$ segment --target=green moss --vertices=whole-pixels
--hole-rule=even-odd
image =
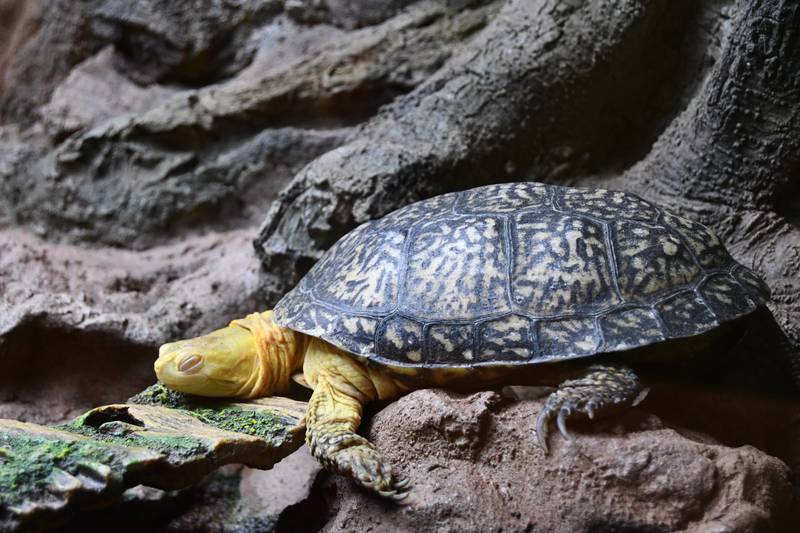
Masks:
[[[161,383],[157,383],[147,388],[129,399],[129,403],[144,405],[151,405],[175,408],[182,408],[188,405],[191,401],[188,396],[182,393],[171,390]]]
[[[120,457],[112,450],[100,443],[68,440],[43,436],[34,436],[18,432],[0,433],[0,445],[5,450],[0,462],[0,504],[7,505],[23,501],[45,490],[50,483],[50,476],[56,468],[73,474],[82,469],[91,468],[91,464],[103,464],[112,468],[112,479],[121,469],[124,458]]]
[[[173,391],[159,383],[149,387],[130,399],[130,403],[149,405],[163,406],[183,410],[203,422],[219,428],[268,439],[284,434],[287,422],[279,417],[266,412],[255,409],[251,411],[242,409],[236,406],[231,406],[228,401],[196,397]]]
[[[3,451],[0,457],[0,506],[16,505],[27,500],[35,501],[40,500],[43,494],[58,489],[52,485],[57,469],[73,475],[90,470],[97,470],[96,465],[104,465],[110,469],[110,483],[119,483],[128,468],[135,463],[137,455],[129,447],[145,448],[168,455],[174,460],[178,460],[209,452],[201,440],[188,436],[157,435],[149,434],[142,435],[134,432],[106,433],[86,425],[81,425],[80,419],[68,424],[61,425],[58,429],[78,434],[76,440],[46,435],[34,435],[17,431],[0,432],[0,447]],[[79,439],[78,435],[88,437],[92,440]]]
[[[160,435],[149,433],[144,434],[127,430],[124,425],[113,421],[104,424],[97,428],[85,423],[87,415],[83,415],[72,422],[58,426],[59,429],[79,434],[101,442],[128,447],[143,447],[176,458],[185,458],[204,453],[208,451],[204,443],[199,439],[190,436],[178,435]]]
[[[147,461],[149,454],[141,452],[143,448],[166,455],[171,463],[180,463],[197,456],[208,456],[212,451],[201,435],[175,434],[154,428],[145,430],[132,412],[122,408],[100,408],[88,412],[68,423],[55,426],[53,431],[43,428],[26,430],[14,428],[0,430],[0,511],[32,501],[44,501],[60,490],[70,490],[75,481],[65,474],[91,477],[95,483],[108,483],[112,491],[122,485],[127,473],[141,461]],[[226,401],[187,396],[157,384],[134,397],[132,403],[172,408],[211,426],[260,438],[281,445],[288,428],[297,422],[254,405],[253,409]]]
[[[254,410],[244,410],[237,406],[229,406],[214,408],[194,408],[187,412],[201,421],[222,429],[259,437],[269,440],[285,433],[286,429],[286,422],[279,417],[262,411]]]

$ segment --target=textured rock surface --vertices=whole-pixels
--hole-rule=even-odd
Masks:
[[[137,248],[186,237],[203,230],[256,224],[263,218],[265,208],[302,165],[343,142],[349,125],[374,113],[377,107],[418,84],[440,66],[452,48],[485,22],[487,9],[452,12],[434,3],[425,3],[377,26],[346,34],[323,27],[301,32],[283,18],[264,26],[252,65],[227,82],[176,91],[162,103],[151,91],[147,112],[128,113],[133,101],[105,102],[104,121],[92,124],[97,117],[72,117],[63,109],[65,98],[80,116],[81,99],[69,96],[77,90],[102,94],[111,73],[98,75],[101,64],[113,69],[102,53],[83,64],[57,88],[44,112],[55,110],[70,123],[56,124],[56,130],[71,130],[86,125],[35,165],[17,166],[2,188],[9,209],[18,221],[36,226],[50,235]],[[23,187],[19,182],[34,179],[37,187]],[[266,56],[282,52],[281,62]],[[295,61],[296,48],[306,53]]]
[[[511,531],[792,531],[789,470],[783,463],[750,446],[727,448],[704,436],[665,428],[659,419],[640,410],[618,420],[601,423],[590,432],[573,428],[577,441],[570,443],[557,436],[550,456],[545,456],[535,443],[533,423],[543,401],[510,401],[494,391],[466,396],[438,390],[415,391],[374,416],[369,435],[414,483],[414,499],[407,507],[393,507],[367,497],[345,480],[327,481],[332,513],[323,531],[413,531],[428,530],[460,532]]]
[[[235,473],[224,473],[214,477],[204,486],[199,487],[191,495],[196,501],[187,512],[181,513],[167,524],[163,530],[171,532],[185,532],[206,531],[210,532],[269,531],[292,531],[295,526],[289,528],[280,525],[287,510],[298,504],[305,502],[320,471],[319,464],[315,461],[306,447],[302,447],[269,470],[258,470],[245,467]]]
[[[241,314],[243,308],[259,308],[257,274],[258,268],[250,242],[252,233],[240,232],[208,235],[194,241],[138,254],[123,250],[107,249],[100,253],[89,253],[74,246],[49,244],[18,230],[0,230],[0,307],[0,363],[5,380],[0,381],[0,416],[36,422],[61,421],[99,404],[121,401],[153,381],[152,364],[158,344],[190,332],[199,334]]]
[[[721,365],[728,373],[745,360],[756,361],[729,381],[717,370],[697,375],[689,390],[654,392],[645,406],[673,427],[689,427],[731,446],[753,445],[794,465],[800,464],[795,437],[780,430],[797,425],[784,400],[762,395],[784,389],[763,376],[788,373],[779,356],[800,344],[799,125],[800,8],[788,0],[377,0],[177,0],[173,2],[100,0],[0,0],[0,415],[37,423],[63,421],[95,405],[121,401],[152,380],[152,360],[158,343],[208,330],[254,309],[270,307],[334,241],[354,226],[419,198],[485,183],[526,179],[603,186],[633,191],[712,226],[740,261],[762,274],[776,295],[771,307],[786,336],[767,323]],[[466,510],[485,500],[487,517],[507,506],[501,487],[487,488],[478,482],[501,470],[517,501],[532,501],[512,478],[515,468],[547,516],[589,531],[602,508],[622,530],[657,522],[664,529],[715,530],[713,513],[735,525],[780,523],[787,493],[780,493],[780,468],[756,451],[682,439],[655,423],[627,440],[591,439],[586,446],[614,472],[624,468],[607,453],[617,445],[651,449],[650,463],[663,470],[663,510],[633,497],[653,479],[634,475],[627,486],[564,453],[545,463],[527,444],[531,434],[518,428],[518,454],[490,467],[490,449],[512,449],[505,432],[494,429],[518,408],[478,394],[441,430],[430,416],[406,427],[410,440],[387,447],[405,469],[440,456],[456,468],[433,468],[427,475],[444,483],[432,508],[390,511],[340,482],[315,483],[308,497],[282,511],[255,512],[275,484],[271,476],[230,470],[190,493],[134,492],[116,512],[149,517],[177,530],[361,530],[368,517],[407,530],[448,527],[447,512],[468,527]],[[668,467],[673,459],[692,466],[697,487],[681,489]],[[377,437],[394,426],[402,413],[387,409],[372,424]],[[503,517],[524,532],[530,511]],[[456,490],[469,505],[443,501],[447,490]],[[341,504],[325,499],[334,486],[347,497]],[[739,385],[757,380],[757,401]],[[566,490],[552,469],[578,483]],[[703,482],[703,471],[714,473],[713,488]],[[613,510],[611,495],[630,506]],[[709,381],[724,392],[703,393]],[[534,530],[551,523],[532,517]]]
[[[132,398],[128,404],[117,404],[96,408],[68,423],[50,427],[4,419],[0,420],[0,529],[9,530],[53,527],[65,523],[70,516],[83,508],[97,508],[110,505],[119,500],[126,489],[142,484],[163,489],[179,489],[196,482],[222,464],[241,463],[268,469],[301,446],[303,440],[305,403],[283,398],[258,399],[247,403],[230,403],[218,400],[194,399],[170,391],[161,385],[154,385]]]

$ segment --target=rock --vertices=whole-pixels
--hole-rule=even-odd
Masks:
[[[178,0],[165,3],[151,0],[128,1],[124,0],[101,0],[92,13],[92,31],[104,41],[113,43],[119,52],[120,69],[142,85],[160,81],[175,81],[190,85],[204,85],[235,74],[251,60],[256,48],[248,41],[252,30],[281,11],[282,2],[275,0]]]
[[[308,448],[304,446],[278,463],[269,470],[244,468],[241,475],[241,481],[239,487],[241,498],[243,513],[252,516],[267,516],[278,517],[284,509],[301,501],[308,496],[314,481],[321,470],[321,466],[311,455]]]
[[[257,225],[292,176],[310,161],[342,144],[351,133],[351,126],[376,112],[378,107],[412,88],[436,70],[468,33],[483,24],[490,11],[486,8],[461,14],[438,5],[425,3],[381,24],[348,34],[322,29],[294,33],[283,18],[261,27],[255,64],[233,79],[190,90],[172,91],[172,98],[159,99],[159,86],[137,91],[127,84],[136,113],[124,114],[124,107],[112,104],[87,115],[81,100],[68,101],[74,87],[99,84],[100,91],[108,79],[120,79],[100,57],[89,62],[75,77],[64,82],[43,113],[55,113],[49,125],[54,132],[62,134],[105,115],[108,119],[87,130],[79,130],[34,164],[9,174],[0,184],[15,200],[8,205],[17,222],[28,225],[54,238],[142,249],[210,229],[219,230]],[[138,108],[135,99],[151,94],[147,110]],[[296,61],[298,47],[306,52]],[[86,69],[91,69],[93,79],[86,79]]]
[[[219,472],[201,486],[187,493],[195,503],[188,510],[171,519],[164,527],[164,531],[175,533],[182,532],[227,533],[285,531],[279,525],[286,510],[305,500],[309,495],[312,485],[320,471],[320,467],[304,446],[268,470],[258,470],[245,467],[235,471]]]
[[[160,385],[154,385],[132,398],[128,404],[110,405],[93,409],[69,423],[51,427],[0,419],[0,528],[6,532],[34,528],[48,528],[58,525],[81,509],[103,507],[119,501],[127,489],[142,484],[162,489],[178,489],[197,482],[219,466],[231,463],[242,463],[267,469],[300,447],[303,443],[305,403],[278,397],[239,403],[193,398],[171,391]]]
[[[466,395],[438,390],[420,390],[412,393],[375,414],[367,434],[413,484],[412,503],[403,507],[392,506],[367,495],[342,478],[329,481],[335,488],[331,516],[323,531],[441,531],[446,532],[525,531],[583,532],[598,531],[789,531],[792,501],[789,469],[782,462],[750,446],[728,448],[707,437],[698,438],[665,426],[659,419],[638,409],[619,419],[602,421],[594,426],[573,426],[573,443],[553,435],[551,456],[545,456],[535,443],[534,420],[544,400],[510,401],[495,391]]]
[[[347,29],[354,29],[365,26],[377,24],[393,16],[403,8],[411,4],[415,0],[375,0],[368,2],[361,2],[350,0],[287,0],[286,9],[288,15],[299,22],[307,24],[315,24],[324,23]]]
[[[93,37],[89,30],[93,1],[54,0],[50,1],[34,0],[3,0],[3,4],[11,7],[11,21],[8,41],[0,36],[0,76],[3,80],[0,84],[0,122],[16,122],[26,126],[34,124],[37,118],[36,109],[48,100],[54,88],[69,75],[72,68],[101,49],[105,43]]]
[[[4,91],[5,73],[7,62],[17,49],[26,36],[26,26],[36,9],[31,6],[35,3],[25,0],[0,0],[0,98]]]
[[[175,89],[156,85],[144,87],[136,84],[113,68],[114,51],[112,47],[107,47],[75,67],[63,82],[56,87],[49,102],[41,108],[39,114],[51,137],[57,140],[62,139],[75,132],[89,129],[108,119],[121,114],[143,112],[179,91]]]
[[[252,232],[236,231],[193,238],[178,245],[153,249],[141,255],[122,250],[106,249],[93,253],[74,246],[49,244],[18,230],[0,230],[0,322],[0,374],[6,377],[0,383],[0,416],[38,422],[59,422],[99,404],[120,402],[154,380],[152,365],[160,343],[222,327],[231,319],[267,305],[259,297],[258,266],[251,246]]]

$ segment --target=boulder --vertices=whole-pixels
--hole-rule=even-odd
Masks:
[[[410,503],[398,507],[370,497],[347,480],[336,478],[327,482],[332,511],[323,531],[438,531],[442,532],[533,531],[564,532],[617,531],[789,531],[792,494],[789,469],[784,463],[751,446],[727,447],[707,436],[666,426],[659,418],[637,408],[623,417],[571,428],[574,439],[569,442],[557,434],[551,436],[551,455],[545,455],[535,442],[534,422],[544,400],[512,400],[495,390],[466,395],[440,390],[419,390],[408,395],[377,413],[368,430],[369,437],[414,484]]]

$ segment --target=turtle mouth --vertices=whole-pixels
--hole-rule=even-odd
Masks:
[[[194,354],[190,354],[181,358],[177,365],[177,369],[181,374],[192,375],[198,373],[202,369],[204,361],[201,356]]]

